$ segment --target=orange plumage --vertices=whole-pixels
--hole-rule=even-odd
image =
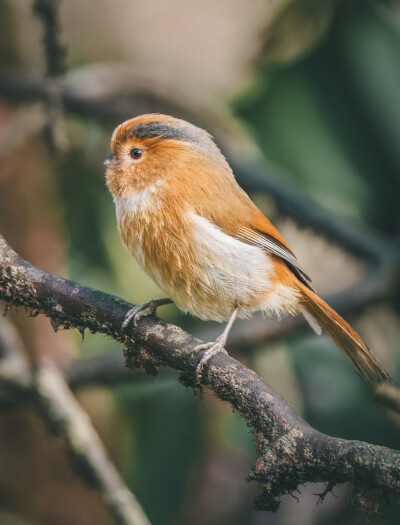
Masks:
[[[118,225],[124,243],[138,261],[140,265],[180,308],[200,318],[221,321],[229,319],[228,326],[216,342],[200,346],[208,349],[202,361],[201,368],[207,360],[224,347],[229,330],[236,316],[246,317],[258,310],[278,314],[303,312],[314,328],[317,324],[326,331],[355,366],[361,375],[374,383],[391,380],[390,376],[354,330],[313,291],[309,279],[280,233],[267,219],[238,185],[226,160],[208,133],[186,122],[166,115],[153,114],[136,117],[121,124],[113,133],[111,144],[113,152],[107,160],[107,183],[115,201]],[[154,311],[153,305],[136,308],[132,313],[135,321],[141,316]]]

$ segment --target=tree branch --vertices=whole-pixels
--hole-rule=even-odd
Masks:
[[[109,459],[103,444],[92,425],[88,416],[75,399],[57,368],[48,363],[41,363],[35,375],[36,394],[44,416],[53,432],[63,438],[75,462],[79,463],[81,475],[99,490],[111,514],[119,525],[151,525],[143,510],[133,494],[128,489],[113,464]]]
[[[33,7],[34,12],[42,22],[43,28],[43,43],[46,61],[46,74],[45,83],[47,114],[47,127],[46,125],[47,138],[50,146],[55,152],[65,153],[69,146],[65,122],[63,116],[63,101],[61,81],[63,75],[66,71],[65,61],[66,55],[66,47],[61,44],[59,36],[58,12],[60,0],[34,0]]]
[[[141,377],[145,377],[142,373],[126,367],[124,357],[120,354],[107,354],[90,357],[73,359],[62,368],[62,372],[71,389],[75,390],[84,387],[95,385],[106,385],[108,386],[132,381]]]
[[[400,496],[400,451],[356,441],[348,441],[328,436],[316,431],[291,410],[284,400],[255,373],[227,355],[217,354],[205,368],[202,384],[210,389],[222,400],[230,403],[243,417],[253,431],[258,459],[249,478],[260,482],[262,493],[257,502],[258,509],[277,511],[281,495],[290,493],[302,483],[324,481],[332,485],[349,481],[353,482],[355,499],[361,505],[368,501],[368,509],[375,510],[381,497],[391,494]],[[119,298],[52,275],[32,266],[13,251],[0,235],[0,298],[8,305],[22,305],[32,313],[43,313],[49,317],[55,329],[59,327],[85,329],[106,334],[126,345],[126,364],[131,367],[144,366],[147,372],[154,373],[159,365],[169,366],[180,373],[180,379],[185,385],[195,387],[195,371],[201,355],[191,351],[200,341],[182,330],[155,317],[143,318],[137,327],[130,327],[126,333],[121,333],[121,326],[127,312],[133,306]]]

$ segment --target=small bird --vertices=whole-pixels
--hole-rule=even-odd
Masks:
[[[228,334],[236,318],[247,318],[257,311],[278,315],[302,313],[313,329],[320,334],[324,329],[352,363],[359,374],[373,384],[394,382],[376,357],[349,324],[344,320],[318,296],[294,254],[279,232],[255,205],[237,183],[227,161],[208,132],[186,121],[162,114],[146,114],[125,121],[114,130],[111,140],[112,153],[105,159],[107,184],[115,203],[118,226],[123,242],[142,268],[169,297],[153,300],[130,310],[123,324],[123,329],[132,321],[135,325],[141,316],[154,314],[158,306],[173,302],[182,310],[204,320],[227,321],[226,329],[214,342],[198,345],[194,350],[206,350],[197,368],[196,374],[199,381],[206,362],[219,352],[224,352]]]

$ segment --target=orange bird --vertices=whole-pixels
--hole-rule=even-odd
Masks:
[[[309,278],[302,269],[294,254],[279,232],[255,205],[237,183],[229,165],[209,133],[185,121],[161,114],[147,114],[126,121],[116,128],[111,139],[112,152],[105,161],[107,185],[114,199],[119,230],[124,243],[143,269],[170,298],[151,300],[130,310],[123,324],[125,328],[130,321],[135,323],[144,315],[154,314],[158,306],[173,301],[182,310],[204,320],[228,321],[225,330],[214,342],[197,346],[194,350],[206,350],[197,368],[197,379],[201,377],[203,366],[213,355],[224,350],[229,331],[237,317],[247,317],[260,310],[269,314],[303,314],[314,330],[320,334],[324,329],[353,364],[360,375],[373,383],[392,382],[391,377],[351,326],[323,301],[311,287]]]

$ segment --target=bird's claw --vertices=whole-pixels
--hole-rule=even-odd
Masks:
[[[203,350],[206,350],[196,368],[196,379],[199,384],[200,382],[204,366],[212,357],[219,353],[228,353],[224,347],[226,342],[226,338],[219,337],[213,342],[205,343],[197,345],[194,349],[195,352]]]
[[[128,311],[122,324],[122,330],[125,330],[131,322],[133,322],[133,326],[137,326],[137,322],[138,322],[140,318],[147,316],[156,314],[156,311],[159,306],[166,304],[164,300],[153,299],[145,303],[138,305],[134,307]]]

